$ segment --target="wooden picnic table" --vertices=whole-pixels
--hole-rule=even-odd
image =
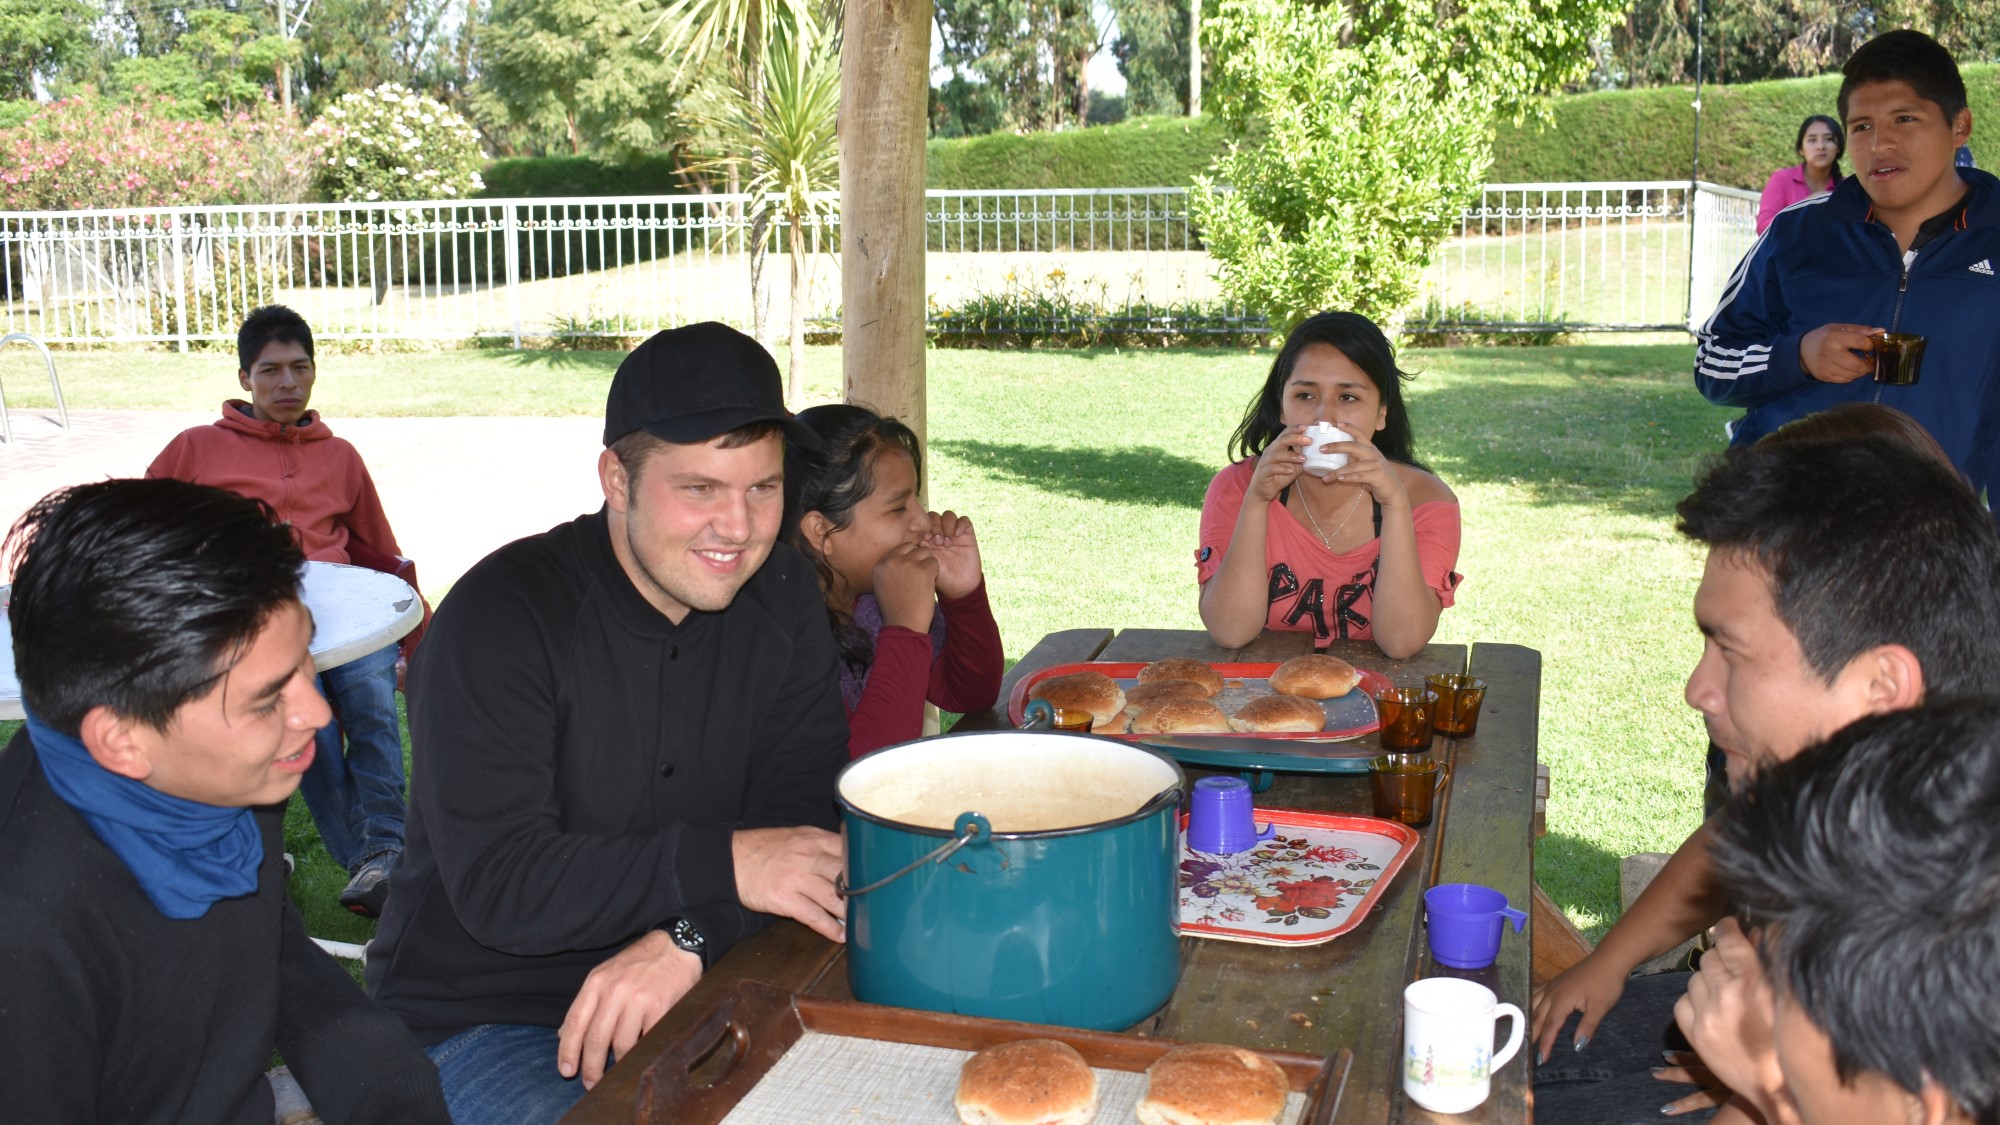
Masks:
[[[1489,685],[1477,736],[1436,745],[1453,770],[1433,824],[1419,830],[1420,845],[1370,915],[1352,932],[1318,946],[1276,947],[1185,937],[1181,980],[1167,1007],[1132,1032],[1157,1037],[1324,1055],[1348,1046],[1355,1057],[1335,1122],[1362,1123],[1450,1121],[1520,1124],[1532,1120],[1527,1047],[1494,1074],[1492,1096],[1466,1115],[1438,1116],[1409,1102],[1401,1089],[1402,988],[1422,976],[1453,975],[1481,981],[1506,1000],[1526,1008],[1530,986],[1530,934],[1505,936],[1497,964],[1475,973],[1446,969],[1430,960],[1422,920],[1422,892],[1436,883],[1475,882],[1496,888],[1524,910],[1532,892],[1532,824],[1541,664],[1537,651],[1505,643],[1473,645],[1473,669]],[[843,948],[790,921],[779,921],[731,950],[564,1120],[581,1125],[633,1122],[640,1078],[647,1067],[747,978],[816,998],[850,999]],[[1310,650],[1307,633],[1267,633],[1241,649],[1220,649],[1200,631],[1079,629],[1051,633],[1007,674],[999,709],[963,717],[957,730],[1006,729],[1005,703],[1019,678],[1049,666],[1082,661],[1143,661],[1183,655],[1220,663],[1276,661]],[[1259,805],[1367,815],[1372,811],[1366,775],[1280,774]],[[1431,672],[1460,670],[1465,647],[1434,644],[1407,660],[1388,660],[1370,644],[1336,644],[1331,653],[1411,686]]]

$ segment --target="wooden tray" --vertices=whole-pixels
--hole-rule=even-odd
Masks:
[[[1072,1045],[1094,1069],[1140,1073],[1180,1042],[802,997],[760,983],[747,981],[678,1042],[667,1048],[641,1076],[634,1120],[641,1125],[720,1125],[807,1033],[878,1042],[972,1051],[1025,1038],[1051,1038]],[[1324,1059],[1284,1052],[1260,1051],[1284,1070],[1294,1092],[1305,1096],[1300,1125],[1325,1125],[1333,1120],[1353,1057],[1345,1047]],[[810,1116],[819,1121],[868,1121],[861,1108],[822,1100],[815,1103]],[[958,1119],[947,1094],[932,1115],[903,1119],[915,1125],[955,1125]]]
[[[1379,673],[1357,666],[1361,682],[1346,695],[1319,701],[1327,714],[1326,728],[1318,732],[1245,732],[1215,737],[1231,741],[1247,738],[1273,742],[1327,742],[1355,739],[1379,729],[1380,723],[1373,695],[1394,685]],[[1084,662],[1054,665],[1022,677],[1017,681],[1007,703],[1007,721],[1018,728],[1024,720],[1028,694],[1036,684],[1053,677],[1087,671],[1101,672],[1127,689],[1137,683],[1136,676],[1150,662]],[[1241,681],[1241,686],[1227,687],[1217,699],[1225,713],[1255,695],[1270,694],[1268,679],[1279,662],[1210,664],[1226,682]],[[1107,735],[1128,740],[1143,740],[1150,736],[1125,733]],[[1207,737],[1202,735],[1177,735],[1175,740],[1190,743]]]

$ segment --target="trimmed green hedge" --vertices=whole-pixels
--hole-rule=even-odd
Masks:
[[[648,157],[631,164],[603,163],[588,157],[570,156],[504,158],[493,161],[483,171],[485,187],[478,196],[491,199],[674,194],[687,193],[689,187],[674,173],[672,160],[665,156]]]
[[[927,187],[968,189],[1186,186],[1228,148],[1220,118],[1142,117],[1112,125],[1033,135],[1003,134],[929,141],[927,148]],[[1553,101],[1551,124],[1501,125],[1488,182],[1557,182],[1686,179],[1693,140],[1692,88],[1675,87],[1570,95]],[[1834,114],[1839,75],[1704,88],[1702,178],[1718,183],[1760,190],[1773,169],[1797,161],[1792,145],[1800,120],[1812,113]],[[626,166],[602,164],[585,157],[512,158],[494,161],[485,171],[486,198],[671,194],[687,190],[664,155]],[[1984,165],[2000,167],[2000,64],[1974,64],[1963,67],[1975,124],[1973,150]]]
[[[1551,125],[1501,126],[1489,182],[1534,182],[1684,179],[1689,175],[1693,136],[1692,87],[1675,87],[1575,95],[1555,100]],[[1837,116],[1835,102],[1840,80],[1839,75],[1703,88],[1702,177],[1712,182],[1760,190],[1773,170],[1798,160],[1792,146],[1800,122],[1813,112]],[[2000,64],[1971,64],[1962,68],[1974,121],[1973,151],[1984,165],[2000,165]]]
[[[1008,133],[930,141],[927,146],[927,186],[933,188],[987,189],[1186,186],[1226,150],[1228,142],[1219,117],[1141,117],[1117,124],[1053,133],[1022,135]]]

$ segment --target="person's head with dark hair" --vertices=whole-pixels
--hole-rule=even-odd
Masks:
[[[1322,312],[1302,322],[1288,335],[1263,383],[1231,438],[1231,456],[1238,459],[1258,457],[1288,426],[1326,421],[1357,437],[1368,439],[1389,460],[1422,467],[1415,455],[1412,429],[1401,385],[1413,376],[1398,369],[1389,341],[1379,327],[1366,317],[1352,312]]]
[[[1838,177],[1840,160],[1845,152],[1844,131],[1838,121],[1828,115],[1816,114],[1806,117],[1800,124],[1795,142],[1795,151],[1805,166],[1818,169],[1823,176]]]
[[[1789,1093],[1807,1125],[1873,1121],[2000,1123],[2000,885],[2000,699],[1963,697],[1858,721],[1793,759],[1765,770],[1723,811],[1710,854],[1746,924],[1762,927],[1760,949],[1776,994],[1775,1053]]]
[[[1876,217],[1899,233],[1947,210],[1963,196],[1966,188],[1955,167],[1955,151],[1970,139],[1972,124],[1964,82],[1950,53],[1928,35],[1905,28],[1880,35],[1859,47],[1845,65],[1837,102],[1854,171],[1873,206]]]
[[[1911,416],[1897,409],[1870,402],[1856,401],[1843,403],[1791,420],[1760,439],[1758,444],[1769,445],[1803,441],[1844,440],[1876,435],[1890,437],[1943,465],[1950,466],[1949,457],[1931,434]]]
[[[785,440],[813,442],[813,434],[797,423],[784,405],[781,379],[775,361],[757,341],[720,323],[706,322],[655,333],[621,361],[608,393],[599,474],[614,555],[637,591],[657,610],[678,625],[690,611],[716,612],[725,609],[769,557],[783,518]]]
[[[799,423],[811,429],[818,438],[819,449],[794,448],[787,451],[785,468],[786,516],[782,538],[815,562],[843,658],[851,666],[864,669],[873,657],[867,635],[849,627],[849,612],[857,596],[874,592],[875,567],[892,551],[920,541],[930,527],[921,494],[922,454],[916,434],[904,423],[859,405],[834,404],[809,408],[798,415]]]
[[[238,330],[239,385],[250,396],[248,413],[255,419],[294,426],[307,414],[316,374],[315,354],[311,329],[302,316],[284,305],[271,305],[252,310]]]
[[[1930,696],[1989,689],[2000,680],[2000,543],[1992,518],[1952,468],[1895,437],[1875,435],[1842,440],[1778,441],[1731,449],[1711,465],[1677,509],[1679,531],[1710,549],[1694,610],[1707,643],[1686,688],[1688,702],[1703,714],[1712,741],[1730,755],[1732,775],[1786,758],[1864,715],[1906,708]]]
[[[328,720],[308,650],[313,624],[298,595],[304,559],[288,527],[273,521],[268,507],[230,492],[169,479],[108,481],[61,490],[43,499],[16,523],[6,545],[14,576],[9,619],[23,702],[36,721],[55,733],[80,740],[100,766],[175,796],[220,807],[266,804],[287,798],[311,761],[314,732]]]

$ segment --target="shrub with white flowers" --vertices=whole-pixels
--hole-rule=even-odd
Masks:
[[[486,161],[475,129],[453,109],[394,83],[344,95],[307,129],[321,151],[316,185],[322,198],[332,201],[359,202],[463,198],[484,187],[479,171]]]

